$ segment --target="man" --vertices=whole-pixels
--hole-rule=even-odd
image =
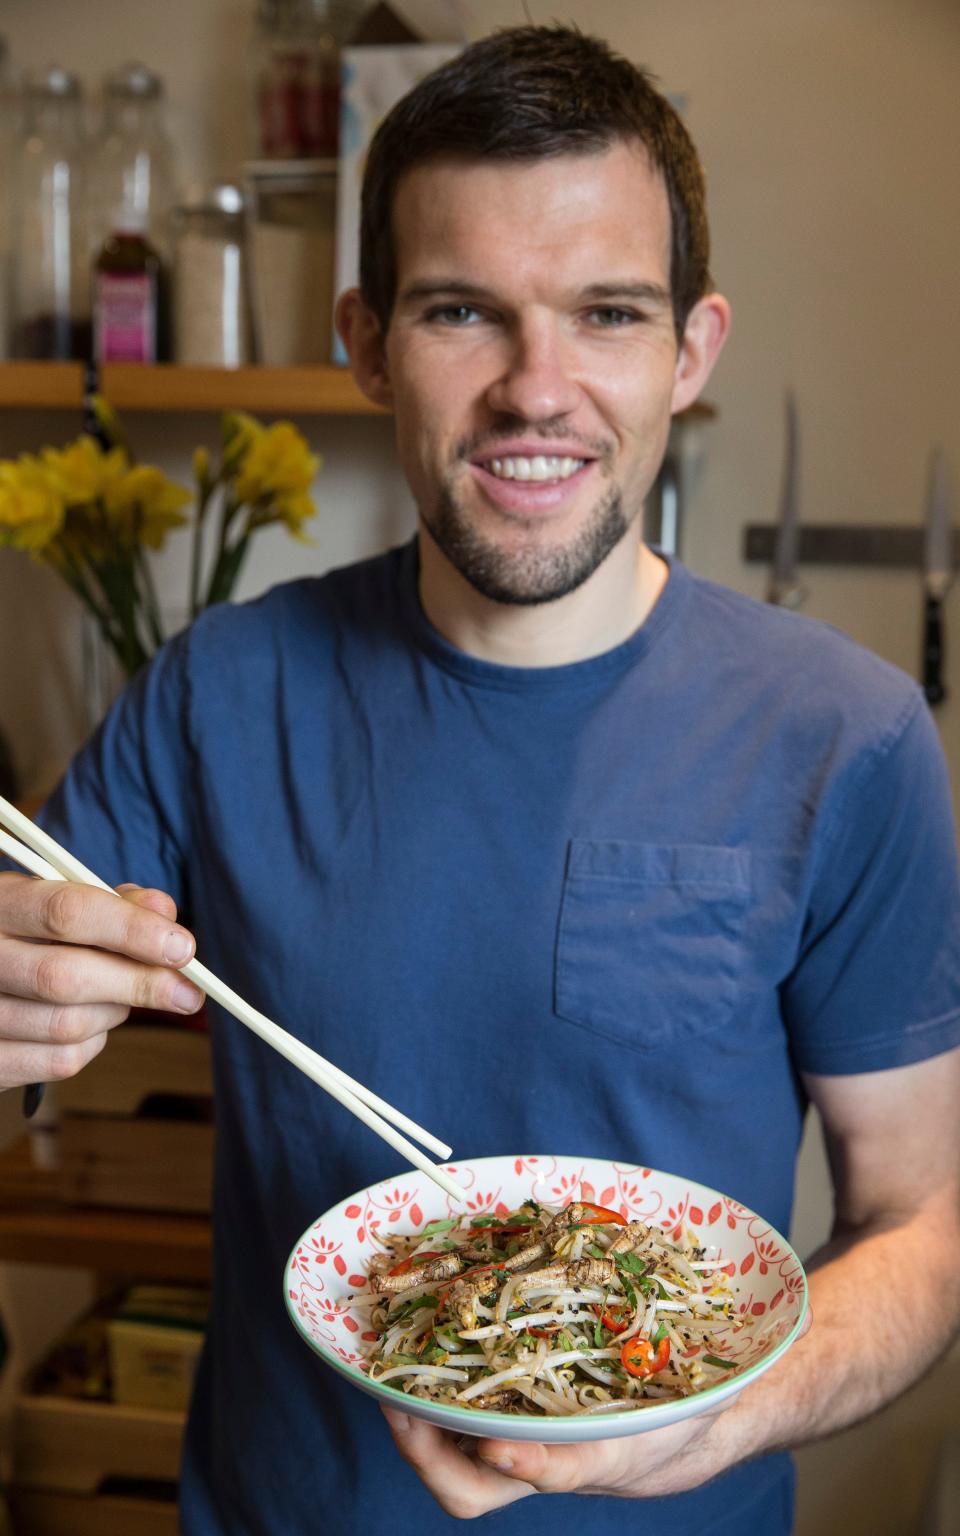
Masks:
[[[396,1168],[392,1154],[246,1031],[215,1015],[212,1030],[218,1100],[214,1304],[186,1442],[181,1499],[187,1536],[317,1530],[431,1531],[496,1509],[495,1529],[539,1534],[575,1520],[591,1532],[788,1532],[792,1519],[788,1447],[855,1422],[901,1392],[944,1350],[960,1314],[957,1113],[960,1025],[957,873],[943,761],[919,692],[904,676],[822,627],[705,584],[643,545],[639,512],[660,464],[672,415],[698,396],[726,337],[730,309],[709,283],[702,178],[685,130],[645,77],[598,42],[562,28],[525,28],[484,40],[416,89],[382,124],[365,183],[361,290],[341,297],[337,320],[361,387],[395,414],[400,456],[421,516],[416,544],[322,580],[293,583],[246,607],[211,611],[151,667],[78,760],[47,813],[48,826],[109,879],[138,881],[127,902],[11,876],[0,879],[0,1070],[7,1085],[79,1070],[133,1003],[196,1007],[176,970],[193,949],[166,891],[183,906],[208,964],[246,997],[456,1145],[457,1153],[571,1151],[657,1165],[721,1188],[786,1229],[803,1114],[812,1100],[825,1123],[836,1184],[835,1232],[812,1266],[814,1328],[727,1410],[654,1432],[580,1448],[482,1442],[471,1457],[449,1436],[393,1410],[395,1458],[378,1409],[315,1362],[283,1317],[279,1281],[289,1244],[328,1205]]]

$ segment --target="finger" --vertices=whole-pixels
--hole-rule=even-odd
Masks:
[[[61,943],[97,946],[148,964],[182,966],[193,956],[195,949],[192,934],[153,907],[153,892],[149,904],[142,904],[140,898],[118,901],[114,895],[98,889],[69,882],[46,881],[4,874],[0,878],[0,930],[23,938],[52,940]]]
[[[145,888],[132,883],[124,883],[116,887],[117,892],[133,903],[146,909],[151,910],[172,921],[176,921],[177,907],[172,897],[165,892],[154,888]]]
[[[109,1003],[190,1014],[202,1006],[203,994],[175,970],[146,966],[114,953],[67,944],[49,945],[15,939],[2,940],[2,972],[4,993],[12,997],[61,1005]]]
[[[504,1476],[516,1479],[540,1492],[547,1493],[575,1492],[590,1486],[609,1492],[614,1485],[607,1475],[608,1447],[618,1442],[592,1442],[587,1456],[582,1445],[546,1445],[538,1443],[497,1440],[484,1440],[479,1443],[477,1454],[481,1462]]]
[[[92,1036],[84,1041],[68,1045],[7,1045],[0,1040],[0,1087],[6,1088],[35,1083],[57,1082],[76,1075],[104,1048],[109,1036],[105,1032]]]
[[[90,1003],[71,1006],[7,997],[0,997],[0,1033],[4,1040],[55,1045],[75,1044],[110,1030],[126,1020],[130,1011],[129,1006],[109,1003]]]
[[[476,1460],[459,1449],[454,1438],[423,1420],[396,1410],[383,1408],[383,1412],[401,1456],[417,1473],[444,1510],[456,1518],[472,1519],[525,1497],[536,1491],[531,1486],[511,1476],[504,1476],[493,1467]]]

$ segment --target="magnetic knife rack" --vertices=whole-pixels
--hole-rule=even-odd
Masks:
[[[833,565],[923,568],[926,532],[922,525],[898,525],[833,524],[801,526],[798,531],[796,565]],[[748,525],[744,528],[743,555],[746,562],[773,564],[778,526],[774,524]],[[952,566],[960,566],[960,528],[951,533]]]

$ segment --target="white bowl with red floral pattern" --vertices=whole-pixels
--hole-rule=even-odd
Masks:
[[[444,1166],[464,1191],[463,1211],[421,1172],[412,1171],[355,1193],[319,1217],[295,1243],[284,1272],[284,1300],[295,1329],[322,1360],[362,1391],[457,1434],[556,1443],[614,1438],[660,1427],[719,1407],[773,1365],[798,1337],[808,1307],[807,1286],[802,1264],[786,1240],[758,1215],[723,1194],[687,1179],[641,1166],[570,1156],[494,1156]],[[380,1249],[374,1235],[417,1234],[431,1221],[462,1215],[505,1214],[530,1198],[549,1206],[565,1206],[576,1198],[618,1210],[624,1218],[659,1225],[674,1242],[691,1238],[712,1257],[720,1258],[736,1289],[739,1314],[752,1320],[749,1328],[717,1327],[715,1351],[734,1362],[724,1381],[680,1400],[652,1402],[636,1410],[563,1417],[527,1416],[429,1402],[370,1379],[359,1347],[370,1335],[366,1316],[353,1299],[366,1291],[368,1263]]]

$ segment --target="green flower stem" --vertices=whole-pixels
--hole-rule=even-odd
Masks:
[[[250,536],[246,531],[231,547],[222,549],[211,577],[205,606],[229,600],[245,560],[248,549]]]
[[[189,588],[189,609],[191,619],[195,619],[200,611],[200,580],[202,560],[202,545],[203,525],[212,495],[219,483],[218,478],[211,481],[202,481],[198,483],[198,502],[192,530]]]
[[[160,607],[149,559],[145,555],[142,545],[138,543],[135,549],[134,559],[140,577],[143,596],[143,613],[154,648],[158,648],[163,645],[165,638],[162,623]]]
[[[226,601],[232,592],[245,550],[248,534],[244,533],[239,541],[232,546],[228,546],[228,535],[230,527],[242,506],[229,493],[225,493],[221,510],[220,526],[216,553],[203,606],[207,607],[215,602]],[[238,547],[242,551],[237,554]]]
[[[124,671],[131,678],[149,657],[149,651],[137,633],[137,589],[135,572],[131,552],[115,549],[114,554],[95,561],[91,560],[90,565],[119,630],[119,643],[114,647]]]
[[[58,572],[92,615],[106,644],[119,656],[122,642],[119,632],[115,629],[111,615],[99,602],[94,592],[90,590],[82,571],[71,554],[61,551],[64,557],[64,565],[56,567]]]

